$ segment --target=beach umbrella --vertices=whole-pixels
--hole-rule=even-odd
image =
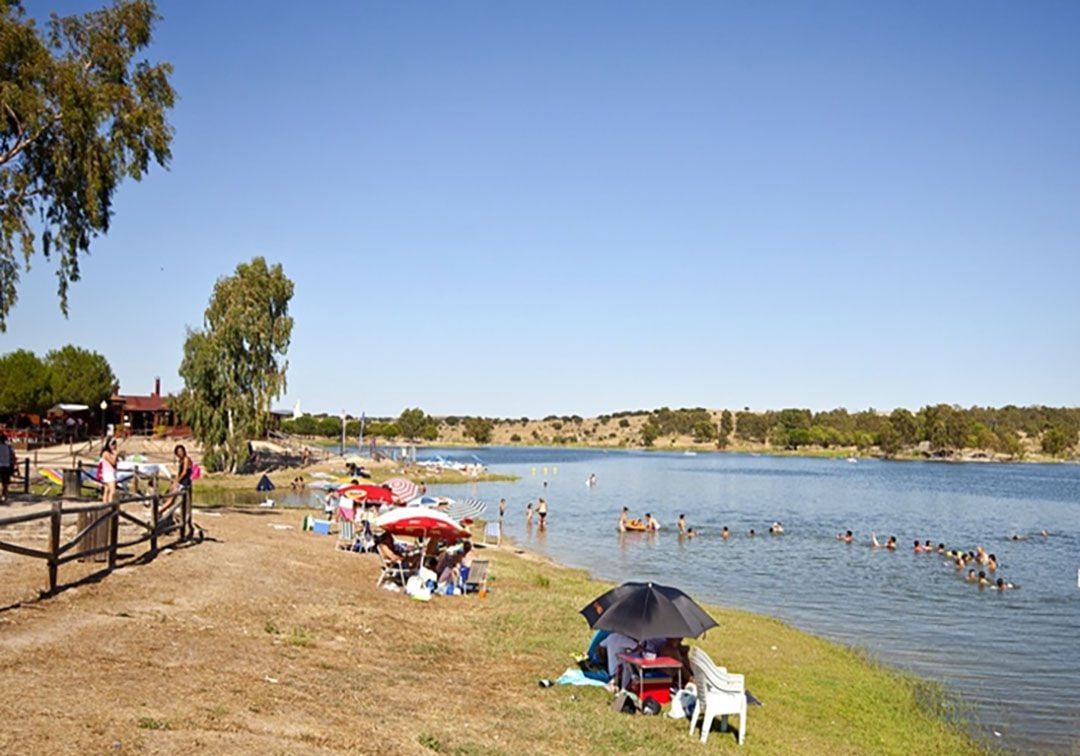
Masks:
[[[450,516],[454,520],[458,521],[475,519],[485,510],[486,504],[480,500],[471,498],[461,502],[452,502],[440,509]]]
[[[392,510],[379,516],[373,525],[396,536],[406,536],[429,539],[433,538],[451,541],[457,541],[470,536],[468,531],[443,512],[422,507],[406,507]]]
[[[394,504],[394,497],[392,493],[389,489],[373,485],[360,484],[358,485],[346,485],[338,488],[338,493],[352,499],[362,501],[366,504],[375,504],[379,503]]]
[[[395,499],[399,502],[407,502],[415,498],[419,492],[419,487],[414,483],[407,479],[398,477],[387,480],[383,485],[391,491]]]
[[[418,506],[436,508],[442,508],[457,502],[449,497],[435,496],[430,496],[426,495],[414,499],[408,502],[406,506],[414,507]]]
[[[688,596],[677,588],[650,583],[627,582],[598,597],[580,611],[593,629],[602,629],[618,633],[639,641],[652,638],[675,638],[698,637],[718,623]]]

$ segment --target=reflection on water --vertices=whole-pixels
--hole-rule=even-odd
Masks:
[[[993,743],[1017,750],[1074,752],[1080,730],[1080,589],[1077,585],[1080,552],[1080,467],[1069,465],[970,465],[757,457],[742,455],[677,455],[534,449],[483,449],[476,453],[497,471],[518,474],[520,482],[482,484],[477,492],[491,505],[507,497],[507,534],[555,558],[612,580],[650,579],[678,584],[704,600],[769,613],[803,628],[870,651],[884,660],[950,684],[974,705],[984,727],[1003,733]],[[980,543],[999,558],[999,575],[1021,587],[1012,592],[978,591],[939,554],[911,553],[914,538],[970,550]],[[658,534],[618,533],[616,525],[623,504],[636,516],[651,511],[666,527]],[[524,505],[542,494],[549,504],[548,530],[528,529],[523,521]],[[898,536],[899,551],[869,548],[870,533]],[[698,538],[679,539],[674,521],[684,511]],[[1055,535],[1010,541],[1009,533],[1036,533],[1045,526]],[[784,522],[786,534],[771,537],[766,530],[775,519]],[[847,546],[835,538],[847,528],[855,532],[856,543]],[[532,475],[531,467],[549,466],[549,475]],[[438,493],[461,496],[461,488],[444,487]],[[725,525],[734,535],[726,542],[719,534]],[[595,488],[584,484],[592,472],[598,477]]]

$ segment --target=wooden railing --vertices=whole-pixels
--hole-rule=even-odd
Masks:
[[[63,501],[54,501],[49,509],[0,518],[0,531],[7,527],[42,520],[49,520],[48,548],[44,551],[0,539],[0,550],[46,561],[48,569],[48,594],[55,593],[58,587],[59,566],[69,562],[105,554],[109,571],[115,568],[122,549],[149,542],[149,555],[157,554],[161,537],[178,532],[176,543],[192,540],[195,534],[192,516],[191,491],[185,490],[170,494],[154,494],[105,504],[73,505]],[[75,536],[65,542],[61,538],[63,517],[79,515],[79,529]],[[119,541],[121,519],[139,528],[138,536],[125,541]],[[148,518],[144,519],[123,509],[132,504],[149,504]]]

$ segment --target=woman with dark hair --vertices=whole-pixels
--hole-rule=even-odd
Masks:
[[[111,503],[115,497],[117,481],[118,445],[116,438],[110,436],[104,445],[101,460],[100,481],[103,485],[102,503]]]
[[[177,477],[173,484],[172,490],[190,490],[192,483],[193,464],[191,459],[187,454],[185,445],[177,444],[174,449],[174,455],[177,460],[178,468]]]

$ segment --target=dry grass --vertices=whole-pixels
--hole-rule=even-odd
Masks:
[[[472,753],[792,753],[973,752],[974,744],[919,703],[919,686],[840,648],[763,617],[716,609],[720,625],[703,643],[713,658],[746,675],[748,686],[767,706],[751,709],[747,745],[739,750],[731,733],[713,732],[706,750],[686,736],[686,722],[615,714],[601,689],[538,688],[537,679],[559,675],[590,635],[577,610],[605,587],[581,574],[503,550],[488,549],[494,580],[489,598],[440,598],[424,605],[374,586],[377,570],[375,557],[334,551],[332,539],[299,532],[297,513],[224,511],[217,518],[203,511],[196,518],[213,539],[49,599],[0,612],[0,748],[5,752],[99,752],[112,749],[169,752],[297,753],[301,752]],[[40,562],[0,559],[0,580],[30,596],[45,577]]]

